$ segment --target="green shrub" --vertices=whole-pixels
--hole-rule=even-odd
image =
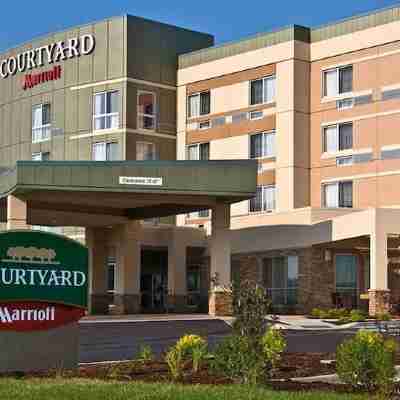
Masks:
[[[176,350],[181,353],[181,358],[184,360],[191,359],[193,372],[198,372],[200,365],[207,353],[207,344],[205,340],[201,337],[197,335],[186,335],[179,339],[175,346]]]
[[[350,312],[349,319],[352,322],[360,322],[365,321],[367,317],[365,313],[359,310],[353,310]]]
[[[183,371],[183,366],[184,368],[182,357],[182,353],[173,346],[167,353],[165,358],[165,362],[166,361],[171,375],[174,380],[178,380],[182,375]]]
[[[322,310],[318,308],[313,308],[311,312],[311,316],[315,318],[320,318],[320,317]]]
[[[337,373],[342,381],[356,388],[361,388],[370,391],[377,389],[387,391],[393,383],[395,375],[395,370],[394,366],[396,349],[396,344],[394,340],[386,340],[378,333],[362,330],[357,333],[355,337],[346,341],[338,346],[336,359],[337,367]]]
[[[389,321],[393,318],[392,317],[390,313],[379,313],[376,315],[376,319],[380,321]]]
[[[142,345],[136,357],[137,360],[143,363],[149,362],[154,360],[155,357],[152,348],[148,345]]]
[[[281,356],[284,351],[286,347],[286,342],[280,330],[276,329],[269,329],[262,338],[263,352],[267,361],[271,364],[272,368],[276,368],[277,365],[280,360]]]

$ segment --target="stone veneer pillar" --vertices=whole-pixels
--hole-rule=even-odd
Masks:
[[[377,314],[388,313],[390,312],[390,290],[369,290],[369,314],[372,316],[376,316]]]
[[[86,245],[88,246],[89,254],[89,308],[90,314],[96,314],[101,315],[108,314],[109,308],[110,297],[107,291],[107,230],[104,228],[86,228]]]
[[[141,271],[141,248],[140,241],[142,228],[140,221],[131,221],[125,224],[119,225],[114,229],[113,236],[116,253],[116,267],[117,271],[116,276],[117,281],[116,290],[114,295],[115,313],[120,314],[135,314],[140,312],[141,308],[140,283]]]
[[[230,230],[230,204],[219,203],[212,209],[212,232],[210,246],[210,267],[211,279],[216,279],[215,284],[210,288],[209,299],[209,314],[213,316],[224,316],[232,314],[232,297],[230,292],[226,290],[231,284],[231,261]]]
[[[27,205],[25,201],[11,195],[7,196],[7,230],[24,229],[28,229],[27,220]]]

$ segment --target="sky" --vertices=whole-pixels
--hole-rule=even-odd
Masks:
[[[243,38],[243,37],[292,24],[304,25],[312,27],[373,10],[399,4],[399,1],[381,0],[337,0],[333,1],[321,0],[281,0],[275,1],[269,0],[201,0],[197,1],[169,0],[129,0],[35,0],[3,1],[0,13],[0,52],[52,32],[113,16],[131,14],[195,30],[213,34],[217,44]]]

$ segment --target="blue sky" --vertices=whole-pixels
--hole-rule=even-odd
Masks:
[[[3,1],[0,13],[0,51],[10,48],[44,34],[84,23],[127,13],[214,34],[217,43],[235,40],[256,33],[291,24],[315,26],[375,9],[399,4],[399,1],[379,0],[337,0],[329,2],[325,0],[281,0],[277,1],[259,0],[244,1],[240,0],[201,0],[197,1],[169,0],[149,0],[145,1],[109,0],[86,1],[82,0],[45,0],[27,1]]]

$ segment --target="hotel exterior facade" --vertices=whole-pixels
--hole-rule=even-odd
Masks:
[[[87,243],[90,249],[91,283],[91,309],[92,313],[183,312],[228,313],[229,299],[222,288],[234,280],[251,279],[266,286],[276,312],[306,313],[315,307],[369,308],[371,314],[388,310],[400,303],[400,142],[397,132],[400,122],[400,8],[390,8],[313,29],[296,25],[213,48],[212,36],[130,16],[114,18],[51,35],[0,55],[0,152],[1,220],[11,229],[27,226],[52,230]]]

